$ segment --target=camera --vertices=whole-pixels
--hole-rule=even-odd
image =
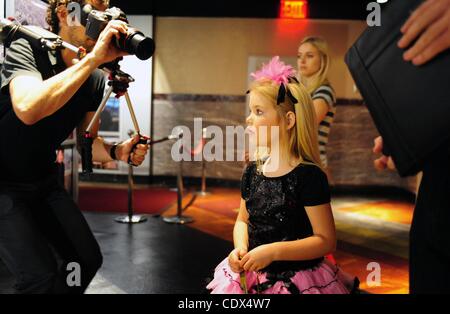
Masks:
[[[82,10],[81,24],[86,27],[86,35],[92,39],[97,40],[100,34],[105,28],[108,23],[113,20],[119,20],[128,24],[127,18],[124,12],[120,9],[116,7],[110,8],[105,11],[95,11],[91,5],[85,5]],[[114,40],[115,45],[120,49],[130,54],[135,55],[142,60],[147,60],[153,55],[155,48],[154,42],[150,37],[146,37],[142,32],[135,28],[129,26],[127,35],[121,34],[119,39]]]

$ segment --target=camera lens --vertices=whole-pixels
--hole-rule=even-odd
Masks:
[[[150,37],[145,37],[143,33],[134,29],[129,29],[129,34],[120,39],[118,43],[118,47],[123,50],[131,54],[136,55],[139,59],[143,60],[147,60],[153,55],[155,48],[154,42]]]

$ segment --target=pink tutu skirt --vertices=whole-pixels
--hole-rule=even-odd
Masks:
[[[248,293],[275,294],[289,294],[293,291],[302,294],[348,294],[355,291],[358,287],[359,282],[357,278],[343,272],[335,265],[325,258],[318,266],[312,269],[302,270],[295,272],[294,275],[287,279],[274,280],[273,278],[268,279],[269,274],[262,272],[246,272],[246,280]],[[207,285],[207,289],[213,294],[243,294],[244,292],[240,283],[240,274],[232,271],[229,266],[228,257],[216,267],[213,280]]]

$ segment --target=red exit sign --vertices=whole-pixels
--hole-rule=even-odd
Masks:
[[[308,5],[307,6],[307,1],[297,0],[281,0],[280,11],[280,18],[290,18],[303,19],[308,17],[307,14],[308,13],[307,9]]]

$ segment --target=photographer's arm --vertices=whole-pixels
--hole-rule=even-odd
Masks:
[[[101,34],[92,52],[83,59],[57,75],[47,80],[43,81],[35,76],[29,75],[20,75],[14,78],[9,85],[10,93],[14,111],[19,119],[27,125],[31,125],[52,114],[65,105],[81,86],[95,69],[100,65],[111,61],[127,54],[115,48],[112,42],[113,35],[119,39],[121,33],[126,33],[127,31],[125,23],[118,21],[112,21],[107,25],[105,29]]]
[[[47,80],[43,81],[35,76],[20,75],[12,80],[9,88],[14,111],[19,119],[25,124],[30,125],[34,124],[46,117],[51,115],[68,102],[89,76],[99,65],[94,56],[89,53],[85,58],[76,64],[57,75]]]
[[[99,137],[98,136],[99,125],[99,121],[94,123],[94,124],[90,132],[94,140],[92,147],[93,161],[102,162],[102,163],[114,160],[111,158],[109,153],[112,146],[112,144],[106,143],[103,138]],[[78,138],[82,137],[87,127],[94,116],[96,112],[88,112],[85,116],[81,123],[77,126],[77,132]],[[79,146],[78,148],[79,152],[81,151]]]
[[[140,165],[145,159],[146,154],[148,153],[149,145],[145,145],[141,144],[137,146],[135,150],[132,153],[131,151],[135,143],[139,142],[139,135],[125,141],[117,145],[115,153],[117,160],[128,162],[128,157],[131,152],[131,161],[136,165]],[[103,138],[98,136],[99,125],[99,121],[96,121],[93,126],[90,132],[94,139],[92,149],[93,161],[102,162],[108,162],[113,160],[110,155],[112,144],[106,142]],[[83,136],[86,129],[96,112],[88,112],[82,122],[78,125],[77,130],[78,137]]]

